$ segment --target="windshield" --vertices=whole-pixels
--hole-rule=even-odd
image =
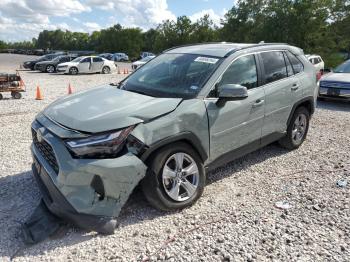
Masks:
[[[78,57],[73,60],[70,62],[80,62],[81,61],[83,57]]]
[[[123,82],[121,84],[121,89],[156,97],[183,98],[193,98],[200,92],[207,80],[218,66],[221,61],[220,58],[189,54],[162,54],[143,66]]]
[[[347,61],[340,65],[336,68],[334,69],[334,73],[350,73],[350,60]]]
[[[61,58],[65,57],[63,56],[59,56],[55,58],[51,61],[55,62],[59,62]]]

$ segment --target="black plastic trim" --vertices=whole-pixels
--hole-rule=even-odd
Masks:
[[[309,96],[300,100],[293,105],[290,115],[287,122],[287,126],[289,125],[292,118],[296,109],[302,104],[306,102],[308,102],[312,105],[311,106],[310,110],[311,108],[310,114],[312,115],[315,111],[315,105],[314,98],[313,96]]]
[[[145,152],[141,155],[141,159],[142,161],[146,161],[149,156],[158,149],[166,145],[179,141],[185,141],[189,143],[199,154],[203,162],[207,161],[208,155],[203,146],[199,138],[192,133],[190,132],[184,132],[173,136],[168,137],[157,142],[149,146]]]

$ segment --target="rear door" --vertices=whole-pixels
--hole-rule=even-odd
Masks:
[[[263,78],[265,94],[265,118],[262,130],[262,137],[266,138],[270,135],[279,134],[285,132],[288,118],[292,108],[292,95],[294,88],[298,87],[298,82],[288,76],[287,68],[283,51],[267,51],[259,53],[259,58],[263,72]]]
[[[265,98],[264,89],[258,85],[258,73],[256,59],[255,55],[245,55],[234,60],[224,73],[221,78],[217,86],[228,84],[239,84],[247,87],[248,91],[248,96],[246,99],[237,101],[227,101],[223,106],[217,103],[218,99],[214,90],[205,101],[209,118],[210,140],[210,159],[214,160],[223,155],[232,151],[254,144],[259,145],[260,141],[264,116]]]
[[[87,57],[80,61],[80,63],[78,65],[78,69],[80,73],[87,73],[91,72],[91,65],[92,65],[91,61],[91,57]]]
[[[91,72],[101,72],[102,70],[102,68],[104,64],[104,60],[100,57],[93,57],[93,60]]]

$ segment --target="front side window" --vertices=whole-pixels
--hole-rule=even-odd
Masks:
[[[121,89],[156,97],[183,98],[187,99],[196,97],[201,90],[208,79],[221,62],[221,58],[190,54],[183,54],[165,53],[153,59],[143,66],[141,67],[128,78],[119,85]]]
[[[248,55],[239,58],[233,62],[223,75],[220,82],[219,81],[219,86],[227,84],[236,84],[244,86],[250,89],[254,88],[258,86],[258,81],[256,63],[254,55]]]
[[[297,74],[303,71],[304,70],[304,66],[303,65],[297,57],[288,51],[286,51],[287,56],[291,63],[293,68],[294,74]]]
[[[272,52],[264,52],[260,54],[262,58],[265,71],[265,83],[269,83],[283,79],[287,77],[287,70],[283,54],[283,52],[279,51],[274,51]]]
[[[90,63],[91,61],[91,59],[90,58],[86,58],[82,60],[81,59],[81,63]]]

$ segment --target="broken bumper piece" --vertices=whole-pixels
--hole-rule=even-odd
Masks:
[[[138,157],[131,153],[126,151],[123,155],[113,159],[77,159],[72,157],[65,144],[58,136],[54,135],[44,127],[40,126],[37,123],[32,126],[34,136],[40,127],[41,140],[35,139],[31,147],[33,159],[32,169],[43,196],[44,203],[53,214],[82,228],[96,231],[102,233],[113,233],[116,223],[116,218],[119,214],[121,209],[126,202],[135,187],[146,174],[147,167]]]
[[[43,201],[46,205],[47,209],[55,215],[77,226],[82,228],[96,231],[101,233],[108,234],[112,234],[116,225],[116,221],[114,217],[100,216],[85,214],[78,213],[70,203],[66,199],[60,192],[53,183],[47,173],[43,168],[37,169],[37,165],[33,164],[32,166],[32,170],[37,183],[42,194]],[[26,227],[30,228],[28,221]],[[48,216],[48,214],[45,214],[41,217]],[[32,233],[29,235],[33,235],[36,233]],[[40,237],[39,241],[43,240]],[[32,230],[36,231],[35,228]]]

